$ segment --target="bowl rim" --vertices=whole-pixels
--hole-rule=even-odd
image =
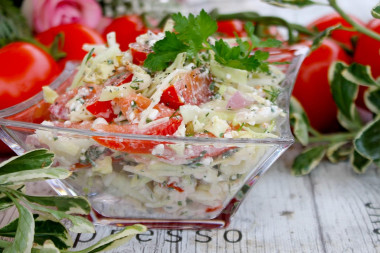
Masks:
[[[222,144],[267,144],[290,145],[294,142],[294,138],[290,130],[289,124],[287,122],[285,129],[280,129],[280,136],[268,138],[224,138],[194,137],[192,136],[186,137],[152,135],[144,135],[117,133],[99,132],[83,129],[67,128],[20,121],[7,119],[5,118],[21,112],[43,100],[43,93],[42,91],[32,97],[16,105],[0,110],[0,126],[32,129],[37,130],[46,130],[56,132],[62,132],[75,135],[87,136],[110,137],[115,137],[134,140],[159,141],[169,141],[175,143],[183,143]],[[290,63],[289,68],[293,68],[297,74],[300,66],[309,50],[308,46],[298,45],[290,46],[281,49],[293,51],[294,57]],[[76,69],[78,62],[67,61],[63,72],[48,86],[55,90],[71,76]],[[282,91],[283,96],[286,95],[286,105],[288,108],[291,93],[295,79],[295,75],[288,85],[282,87],[287,88]],[[289,122],[289,115],[286,113],[284,121]],[[289,73],[285,73],[285,78],[281,83],[285,82]],[[279,54],[279,51],[274,51],[274,54]],[[287,108],[282,108],[288,113]]]

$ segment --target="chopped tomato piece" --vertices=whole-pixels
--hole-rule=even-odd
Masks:
[[[206,211],[208,213],[216,211],[222,208],[222,206],[220,205],[215,207],[209,208],[207,208]]]
[[[64,120],[68,120],[70,115],[70,109],[65,105],[77,95],[79,90],[84,89],[88,90],[83,94],[87,94],[82,97],[84,100],[88,100],[93,101],[97,100],[96,96],[100,91],[101,90],[100,86],[96,85],[86,84],[85,86],[81,86],[77,88],[69,90],[66,92],[60,95],[50,107],[49,110],[51,114],[54,119]]]
[[[93,123],[93,121],[89,121],[75,122],[70,122],[67,124],[66,122],[54,121],[53,122],[54,126],[59,127],[67,128],[82,129],[88,130],[92,128],[91,127]]]
[[[211,82],[211,78],[209,74],[205,73],[199,68],[191,71],[191,72],[181,75],[177,78],[174,81],[162,94],[160,102],[173,109],[178,109],[178,107],[185,104],[198,105],[209,101],[212,94],[209,88]]]
[[[117,116],[114,112],[112,106],[111,101],[96,101],[86,106],[86,109],[92,114],[97,117],[101,117],[108,121],[106,122],[111,122]]]
[[[133,60],[133,63],[137,65],[143,65],[143,64],[146,59],[148,54],[152,52],[152,51],[150,48],[141,46],[141,45],[137,43],[134,43],[130,44],[130,47]]]
[[[72,165],[71,165],[69,169],[71,170],[69,171],[76,171],[80,169],[87,169],[91,168],[92,164],[91,166],[91,163],[84,164],[82,163],[76,163]]]
[[[105,80],[104,86],[118,86],[122,84],[130,82],[132,79],[133,75],[131,72],[127,71],[127,72],[116,73],[115,75],[111,77],[106,81]]]
[[[123,84],[131,82],[133,78],[133,74],[129,74],[122,82],[117,85],[118,86],[122,85]]]
[[[125,115],[128,119],[133,112],[134,117],[140,118],[140,115],[143,110],[147,109],[151,102],[152,101],[148,98],[140,94],[132,94],[127,97],[119,98],[114,99],[116,105],[118,105],[123,115]],[[156,105],[152,108],[158,110],[158,115],[156,119],[162,118],[165,117],[172,117],[175,112],[173,109],[168,107],[161,103]]]
[[[93,130],[101,132],[114,133],[134,134],[147,135],[172,135],[176,132],[182,121],[182,118],[178,117],[172,117],[167,121],[158,125],[154,125],[146,128],[139,128],[137,124],[118,125],[114,124],[107,125],[99,124],[94,126]],[[100,144],[107,147],[115,150],[122,151],[130,153],[151,153],[154,147],[159,144],[162,144],[163,142],[144,140],[133,140],[129,139],[112,137],[100,137],[98,136],[93,138]]]
[[[161,102],[174,109],[178,109],[180,106],[184,105],[184,102],[182,98],[178,96],[177,89],[172,85],[171,85],[164,91],[162,96],[161,98]]]
[[[150,105],[151,101],[150,99],[140,94],[131,94],[127,97],[115,98],[114,100],[115,104],[119,106],[123,114],[126,116],[131,112],[140,113],[144,110]]]
[[[216,157],[228,151],[237,148],[235,147],[228,147],[226,146],[222,147],[218,147],[211,145],[192,145],[184,151],[187,159],[191,159],[196,158],[201,156],[204,157]],[[215,138],[214,134],[208,133],[198,133],[194,135],[194,137]]]
[[[184,192],[184,191],[181,187],[177,186],[173,181],[173,183],[167,184],[167,186],[169,189],[173,189],[179,192]]]

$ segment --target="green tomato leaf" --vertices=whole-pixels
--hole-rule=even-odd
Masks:
[[[5,161],[0,164],[0,176],[10,173],[25,171],[33,170],[37,169],[48,168],[53,163],[54,154],[46,149],[37,149],[39,150],[34,150],[26,153],[22,155],[13,157]],[[1,184],[1,179],[0,182]]]
[[[12,242],[3,240],[0,239],[0,253],[2,253],[4,249],[11,246]]]
[[[339,162],[339,161],[347,159],[351,153],[352,147],[350,144],[350,142],[336,142],[338,143],[334,143],[327,148],[326,155],[330,162],[335,163]]]
[[[363,156],[358,152],[354,149],[353,149],[350,155],[350,162],[352,166],[354,171],[359,174],[362,174],[366,172],[367,168],[371,165],[372,161]]]
[[[294,7],[305,7],[311,5],[318,4],[314,1],[308,0],[262,0],[265,2],[269,4],[281,7],[287,7],[285,8]]]
[[[0,211],[1,211],[13,206],[14,205],[12,200],[8,197],[7,196],[3,196],[1,197],[0,198]]]
[[[371,13],[372,16],[377,19],[380,19],[380,3],[378,4],[374,7],[372,8]]]
[[[380,116],[378,116],[378,117],[366,125],[358,134],[354,140],[354,143],[356,151],[366,158],[375,161],[380,160]]]
[[[148,230],[145,226],[138,224],[134,225],[125,227],[124,229],[119,232],[102,239],[92,246],[83,250],[76,252],[79,253],[91,253],[107,251],[118,247],[124,244],[134,237],[136,235],[142,233],[143,233]]]
[[[373,77],[371,71],[371,67],[357,63],[352,63],[350,66],[342,71],[342,76],[347,80],[358,85],[369,86],[377,86],[378,84],[374,78]]]
[[[67,219],[71,221],[72,225],[69,230],[76,233],[94,233],[95,231],[94,227],[90,221],[82,217],[78,216],[74,216],[61,211],[55,210],[38,205],[29,202],[28,204],[35,210],[38,211],[45,213],[46,215],[50,215],[54,217],[54,218],[58,220]]]
[[[315,50],[322,44],[323,40],[330,36],[333,31],[336,30],[341,29],[342,27],[342,25],[338,24],[340,25],[332,26],[319,33],[314,39],[311,47],[311,51],[313,51]]]
[[[357,131],[361,129],[362,128],[362,124],[358,122],[353,122],[349,119],[347,119],[338,109],[337,117],[339,124],[345,128],[346,129],[350,131]],[[357,117],[359,117],[358,115]]]
[[[329,73],[328,75],[331,92],[334,100],[339,110],[346,119],[357,124],[360,122],[354,101],[356,99],[358,92],[358,86],[350,81],[349,81],[342,76],[342,72],[349,67],[345,63],[338,61],[332,64],[329,69]]]
[[[27,199],[29,201],[35,203],[37,203],[44,206],[53,206],[57,208],[57,210],[62,211],[69,214],[80,214],[84,215],[88,214],[91,210],[90,204],[87,200],[87,199],[83,197],[71,196],[35,196],[23,195],[23,197]]]
[[[62,168],[46,168],[42,169],[38,169],[25,171],[21,171],[12,173],[5,174],[0,176],[0,184],[19,184],[25,182],[37,181],[41,180],[52,179],[64,179],[70,176],[72,172],[66,169]]]
[[[32,249],[31,253],[59,253],[61,252],[55,245],[52,241],[48,240],[46,241],[45,241],[42,247],[36,247]]]
[[[371,87],[365,92],[364,97],[365,103],[366,105],[373,113],[380,114],[380,88]]]
[[[297,176],[306,175],[310,173],[320,162],[324,156],[326,152],[326,147],[324,146],[315,146],[317,147],[312,147],[308,149],[307,149],[299,155],[298,155],[294,161],[292,168],[292,173]]]
[[[300,142],[301,144],[305,146],[307,145],[309,141],[309,137],[308,130],[310,126],[310,124],[307,116],[299,101],[294,97],[291,97],[290,104],[290,122],[293,128],[293,132],[295,136]]]
[[[34,242],[42,246],[46,240],[51,240],[58,248],[62,249],[66,249],[72,247],[72,241],[70,236],[64,225],[57,221],[52,217],[43,217],[37,214],[34,214],[33,217],[35,221],[35,227]],[[7,225],[0,229],[0,236],[9,237],[15,237],[19,221],[19,217]]]
[[[35,225],[33,216],[31,212],[10,195],[7,196],[13,201],[17,208],[19,215],[19,221],[17,225],[17,231],[15,235],[15,238],[12,245],[4,250],[4,253],[11,253],[15,252],[20,253],[26,253],[30,252],[33,245],[34,233]]]
[[[4,210],[10,207],[14,206],[14,204],[12,200],[5,194],[0,192],[0,211]],[[15,190],[19,192],[24,192],[25,190],[25,185],[8,185],[7,188],[13,190]]]

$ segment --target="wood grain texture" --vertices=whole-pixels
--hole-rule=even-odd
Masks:
[[[239,210],[229,228],[220,230],[181,231],[175,230],[151,230],[144,234],[139,236],[112,252],[182,252],[186,253],[201,252],[237,252],[342,252],[380,252],[380,172],[373,169],[369,170],[365,175],[354,174],[348,164],[344,162],[334,165],[324,161],[310,176],[302,177],[293,177],[289,171],[290,163],[295,153],[292,149],[268,171],[257,183]],[[110,234],[114,228],[97,226],[97,235],[87,234],[72,234],[76,250],[82,249]],[[29,192],[35,194],[52,194],[46,183],[34,184],[29,185]],[[0,226],[6,224],[18,214],[13,208],[7,212],[0,215]]]

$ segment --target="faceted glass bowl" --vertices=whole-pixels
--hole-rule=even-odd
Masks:
[[[270,61],[287,62],[279,67],[287,74],[281,85],[281,92],[277,99],[277,105],[283,109],[286,115],[276,121],[276,138],[266,138],[246,139],[156,136],[109,133],[101,133],[88,130],[67,128],[38,124],[49,117],[48,105],[44,102],[41,93],[17,105],[0,111],[0,138],[18,154],[38,148],[47,148],[56,154],[54,166],[64,167],[73,171],[72,176],[64,180],[49,180],[48,182],[59,195],[81,195],[88,198],[93,208],[90,218],[95,224],[114,225],[121,226],[138,223],[145,224],[152,228],[169,228],[190,229],[226,227],[249,191],[259,178],[294,141],[290,129],[288,115],[289,99],[298,70],[307,52],[307,48],[298,46],[270,51]],[[64,91],[70,85],[76,65],[69,63],[64,71],[50,86],[59,93]],[[142,145],[156,147],[151,154],[132,154],[107,148],[101,144],[108,143],[122,147],[138,148]],[[158,151],[166,146],[174,150],[170,155],[164,155]]]

